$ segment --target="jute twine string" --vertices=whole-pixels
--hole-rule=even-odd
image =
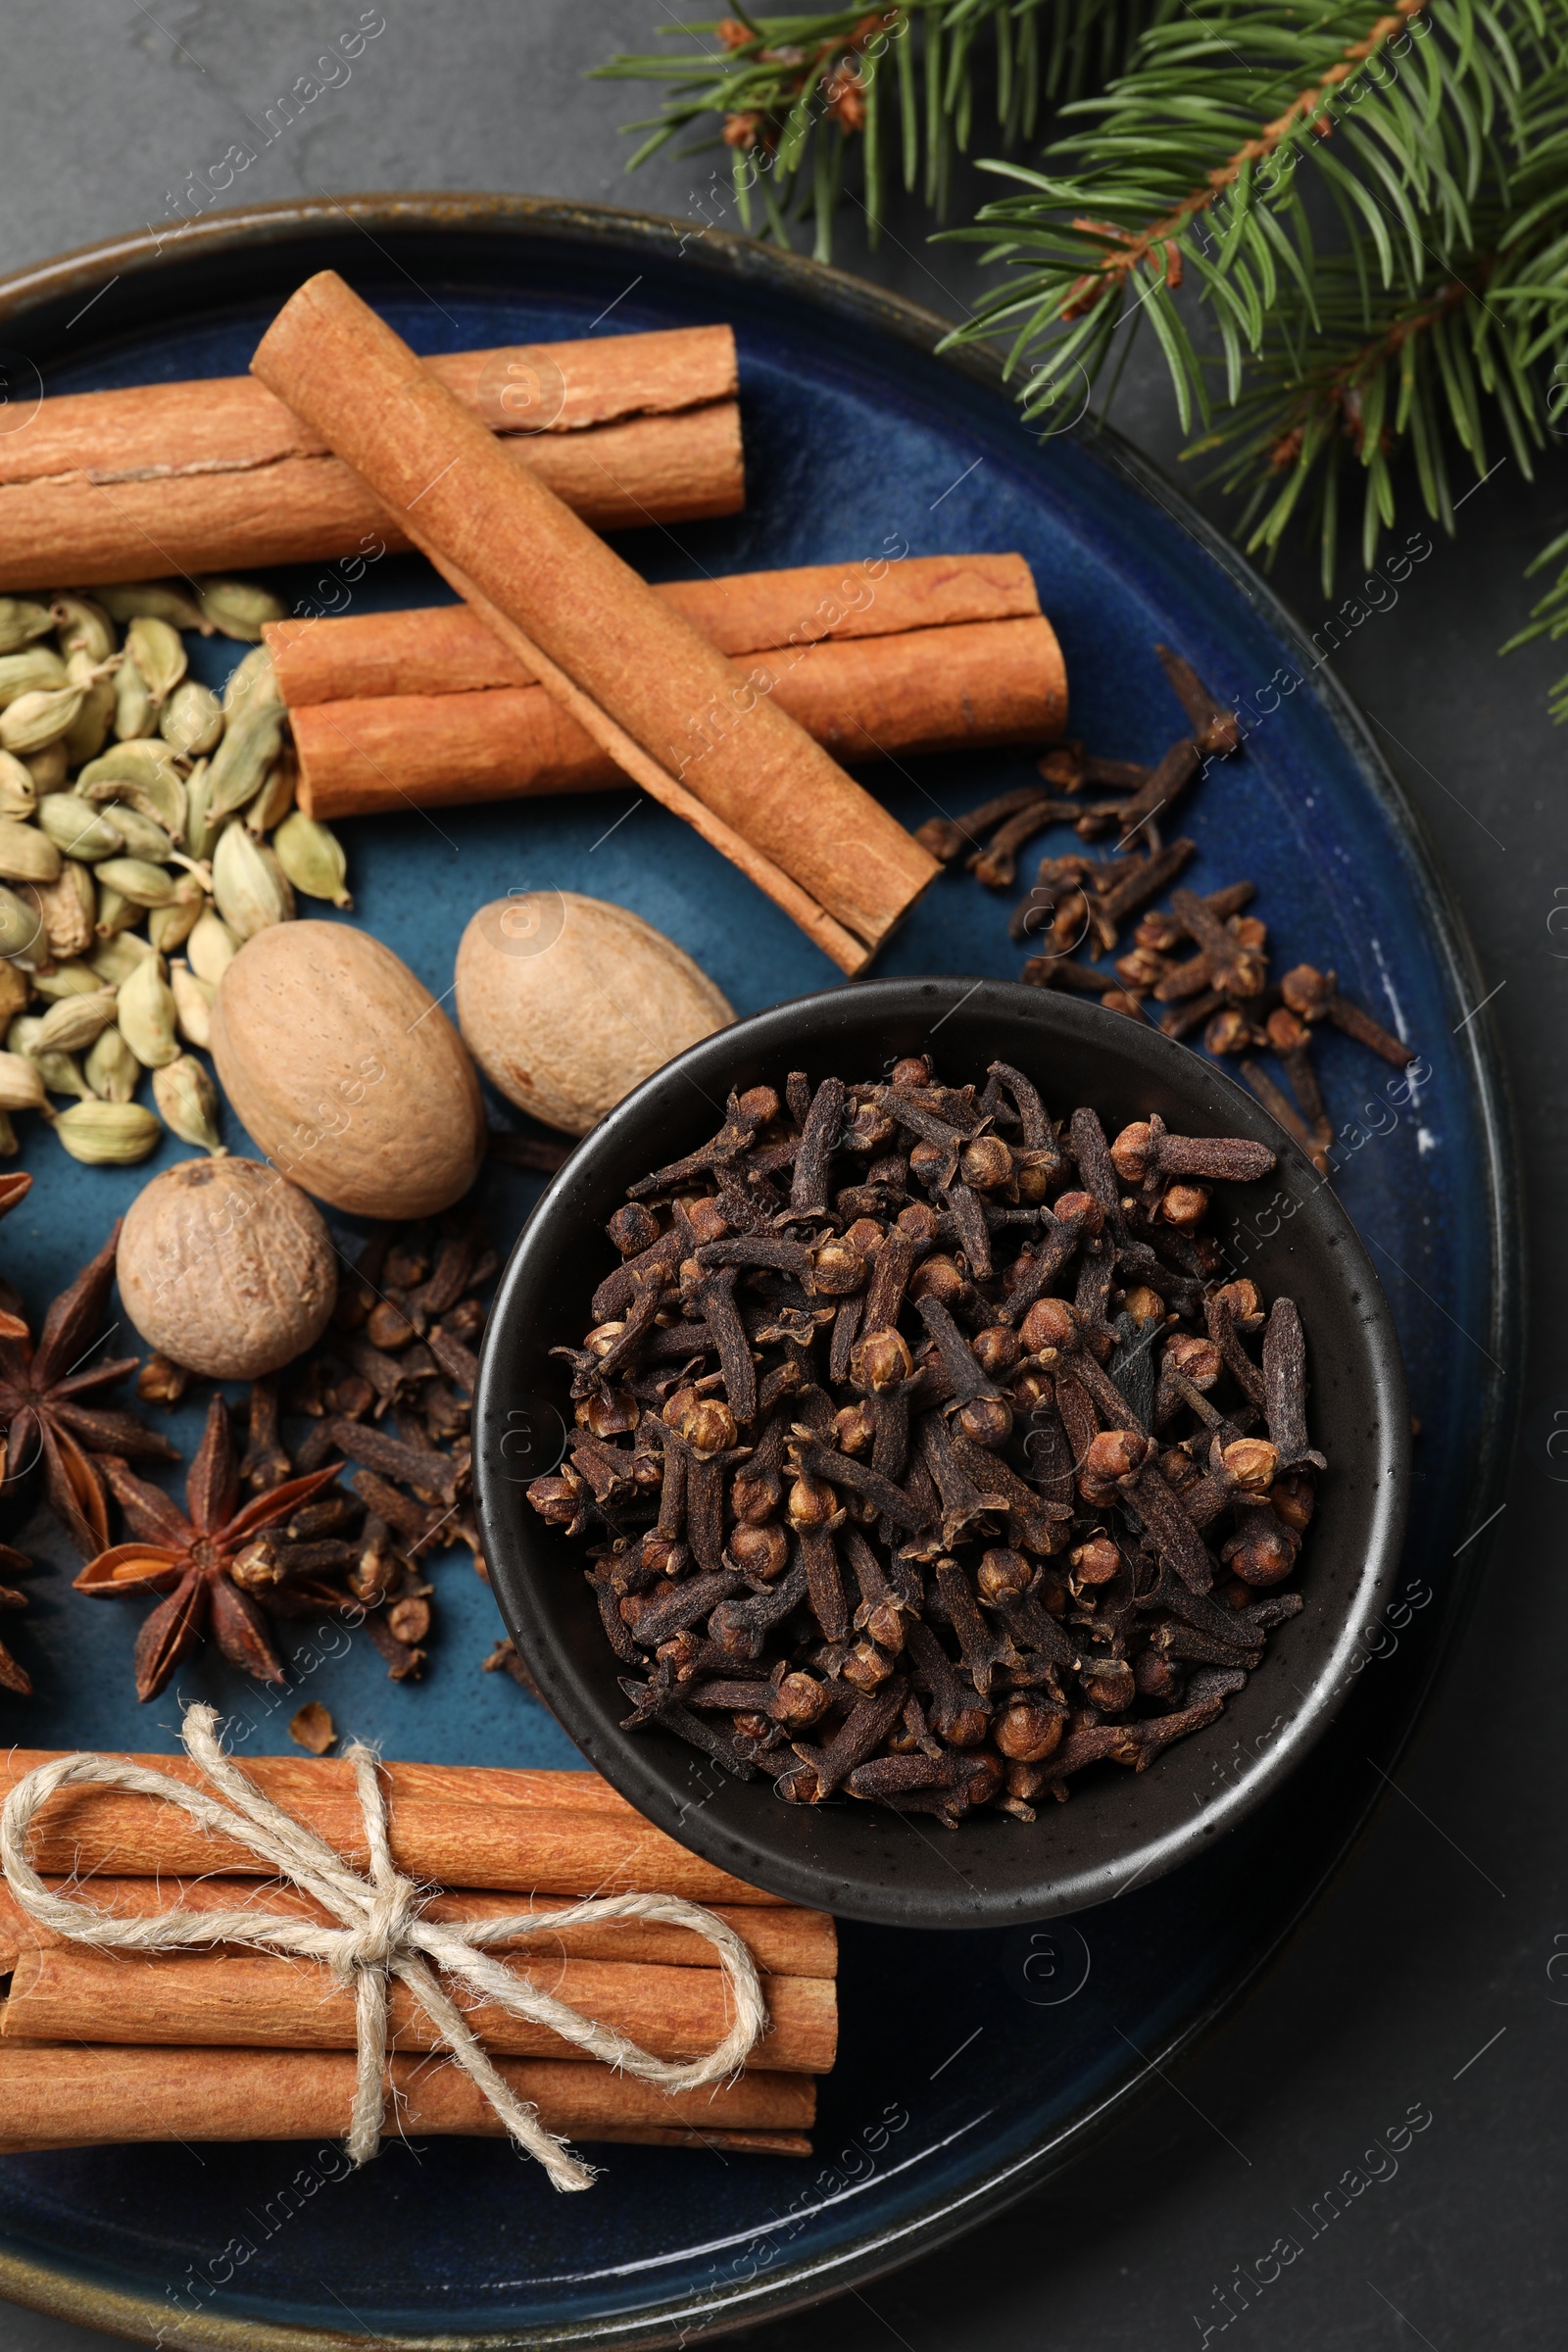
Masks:
[[[454,2059],[482,2092],[516,2144],[540,2162],[560,2190],[586,2189],[596,2178],[509,2087],[434,1973],[439,1970],[476,1997],[549,2029],[594,2059],[674,2091],[718,2082],[738,2070],[768,2024],[757,1968],[742,1938],[710,1909],[672,1895],[635,1893],[587,1899],[549,1913],[522,1911],[478,1922],[437,1923],[424,1916],[425,1895],[392,1862],[385,1799],[374,1752],[357,1741],[347,1752],[365,1824],[370,1873],[362,1876],[318,1835],[265,1794],[219,1745],[217,1711],[199,1702],[186,1709],[181,1732],[186,1752],[226,1803],[161,1772],[119,1758],[77,1752],[33,1768],[11,1790],[0,1813],[0,1866],[18,1903],[40,1925],[97,1949],[154,1952],[227,1942],[322,1962],[355,1993],[358,2072],[346,2150],[357,2165],[376,2155],[383,2126],[389,1983],[394,1977],[407,1986]],[[29,1829],[38,1810],[60,1789],[82,1784],[153,1796],[184,1808],[207,1831],[245,1846],[327,1911],[336,1926],[246,1909],[194,1912],[178,1906],[152,1916],[125,1918],[51,1891],[26,1859]],[[735,2019],[721,2042],[704,2058],[682,2064],[656,2057],[612,2028],[591,2020],[489,1956],[482,1947],[577,1926],[622,1919],[645,1919],[688,1929],[714,1944],[725,1975]]]

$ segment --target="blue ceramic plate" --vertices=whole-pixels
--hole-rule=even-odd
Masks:
[[[1404,807],[1363,728],[1269,595],[1170,489],[1111,437],[1030,437],[985,365],[936,361],[937,322],[847,279],[712,235],[693,247],[666,221],[497,199],[378,199],[214,219],[158,253],[150,238],[95,250],[0,288],[9,382],[30,362],[51,393],[241,370],[278,300],[315,268],[341,268],[421,351],[728,319],[740,338],[750,502],[743,517],[629,538],[624,552],[659,578],[910,551],[1021,550],[1066,649],[1076,732],[1106,753],[1152,759],[1181,723],[1151,650],[1162,638],[1256,717],[1245,756],[1215,772],[1190,805],[1198,888],[1254,878],[1278,968],[1309,958],[1417,1045],[1432,1070],[1414,1104],[1345,1039],[1326,1040],[1324,1081],[1345,1130],[1341,1189],[1392,1300],[1421,1429],[1402,1598],[1366,1640],[1354,1691],[1306,1774],[1187,1868],[1065,1924],[948,1936],[852,1926],[844,1934],[842,2063],[824,2087],[814,2162],[614,2149],[592,2195],[561,2198],[503,2146],[434,2142],[347,2180],[331,2150],[246,2147],[45,2154],[0,2161],[0,2292],[140,2336],[241,2345],[526,2341],[637,2344],[787,2308],[923,2252],[1066,2159],[1234,1995],[1311,1900],[1353,1835],[1414,1718],[1477,1565],[1502,1458],[1501,1388],[1517,1333],[1504,1119],[1473,1008],[1483,992]],[[744,1013],[836,980],[802,935],[686,828],[627,794],[345,827],[358,914],[440,994],[468,914],[511,886],[574,888],[629,905],[690,950]],[[240,1755],[286,1748],[286,1714],[308,1694],[394,1756],[569,1766],[579,1761],[553,1721],[503,1677],[479,1672],[499,1626],[490,1595],[460,1557],[438,1568],[440,1637],[422,1685],[393,1687],[369,1643],[303,1642],[282,1703],[204,1658],[182,1672],[177,1697],[211,1696],[230,1719]],[[90,1605],[68,1588],[74,1561],[43,1519],[21,1538],[42,1562],[15,1641],[38,1687],[31,1702],[5,1702],[10,1736],[28,1744],[172,1748],[177,1695],[138,1710],[128,1671],[138,1609]],[[0,1258],[35,1313],[93,1250],[146,1176],[77,1168],[33,1126],[24,1150],[40,1182],[0,1237]],[[882,959],[883,971],[1016,975],[1004,906],[965,878],[939,884]],[[1008,756],[912,761],[874,780],[903,820],[962,808],[1030,772]],[[414,559],[384,562],[356,592],[356,610],[434,600],[435,580]],[[511,1243],[538,1187],[491,1175],[484,1196],[498,1242]],[[1242,1760],[1214,1740],[1216,1791]],[[316,572],[278,575],[286,596],[310,594]]]

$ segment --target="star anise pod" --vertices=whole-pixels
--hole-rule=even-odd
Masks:
[[[24,1326],[9,1316],[0,1325],[0,1464],[4,1491],[12,1494],[41,1459],[49,1502],[86,1556],[107,1546],[110,1533],[103,1478],[91,1456],[109,1454],[151,1459],[177,1460],[176,1449],[130,1411],[79,1401],[134,1372],[138,1359],[89,1360],[102,1338],[120,1227],[118,1221],[104,1248],[50,1305],[35,1348]]]
[[[0,1642],[0,1687],[23,1695],[30,1694],[32,1688],[30,1677],[25,1670],[12,1655],[4,1643]],[[0,1568],[8,1575],[24,1573],[32,1567],[30,1557],[7,1544],[0,1543]],[[28,1605],[27,1596],[8,1584],[0,1584],[0,1611],[23,1610]]]
[[[210,1629],[226,1660],[266,1682],[280,1684],[285,1678],[260,1605],[232,1580],[236,1556],[263,1532],[287,1517],[338,1475],[337,1463],[269,1490],[239,1508],[240,1484],[226,1403],[215,1395],[202,1440],[186,1482],[187,1516],[164,1492],[137,1478],[123,1461],[111,1455],[102,1462],[106,1479],[136,1539],[103,1549],[74,1579],[76,1590],[95,1594],[165,1594],[141,1629],[133,1655],[137,1694],[143,1702],[159,1694],[176,1667]]]

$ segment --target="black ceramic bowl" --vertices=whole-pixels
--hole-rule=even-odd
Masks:
[[[1080,1910],[1172,1868],[1234,1824],[1303,1764],[1350,1685],[1356,1632],[1388,1602],[1396,1573],[1405,1513],[1410,1424],[1394,1323],[1369,1261],[1335,1196],[1251,1098],[1211,1063],[1125,1015],[1020,985],[944,977],[864,982],[782,1004],[706,1039],[638,1088],[582,1143],[544,1197],[512,1253],[488,1326],[477,1401],[477,1492],[487,1558],[509,1630],[552,1710],[594,1765],[651,1819],[709,1859],[782,1896],[853,1918],[924,1927],[980,1926]],[[890,1056],[930,1049],[948,1083],[979,1082],[997,1057],[1029,1073],[1057,1118],[1083,1103],[1098,1109],[1108,1131],[1155,1111],[1177,1132],[1253,1136],[1278,1152],[1279,1169],[1265,1185],[1218,1189],[1213,1225],[1223,1240],[1235,1218],[1246,1220],[1239,1246],[1268,1298],[1286,1290],[1298,1300],[1308,1345],[1312,1440],[1330,1460],[1302,1562],[1303,1612],[1270,1637],[1263,1662],[1214,1726],[1173,1746],[1147,1773],[1093,1771],[1029,1826],[990,1812],[954,1831],[852,1800],[800,1808],[774,1798],[769,1782],[729,1779],[668,1733],[619,1729],[627,1705],[584,1578],[582,1545],[540,1520],[524,1498],[527,1481],[559,1459],[569,1415],[564,1371],[548,1350],[581,1342],[592,1289],[616,1260],[601,1229],[638,1176],[694,1149],[718,1128],[729,1090],[782,1081],[792,1068],[852,1079],[882,1071]]]

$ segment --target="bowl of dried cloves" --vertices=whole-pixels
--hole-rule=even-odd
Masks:
[[[1198,1852],[1302,1765],[1349,1688],[1355,1631],[1387,1601],[1399,1565],[1410,1431],[1397,1340],[1375,1274],[1341,1204],[1295,1144],[1213,1063],[1097,1005],[1006,983],[946,977],[860,983],[778,1006],[707,1038],[634,1091],[574,1151],[517,1242],[488,1324],[477,1407],[476,1482],[486,1553],[510,1633],[539,1694],[597,1768],[652,1820],[713,1862],[782,1897],[867,1920],[933,1927],[997,1924],[1087,1907]]]

